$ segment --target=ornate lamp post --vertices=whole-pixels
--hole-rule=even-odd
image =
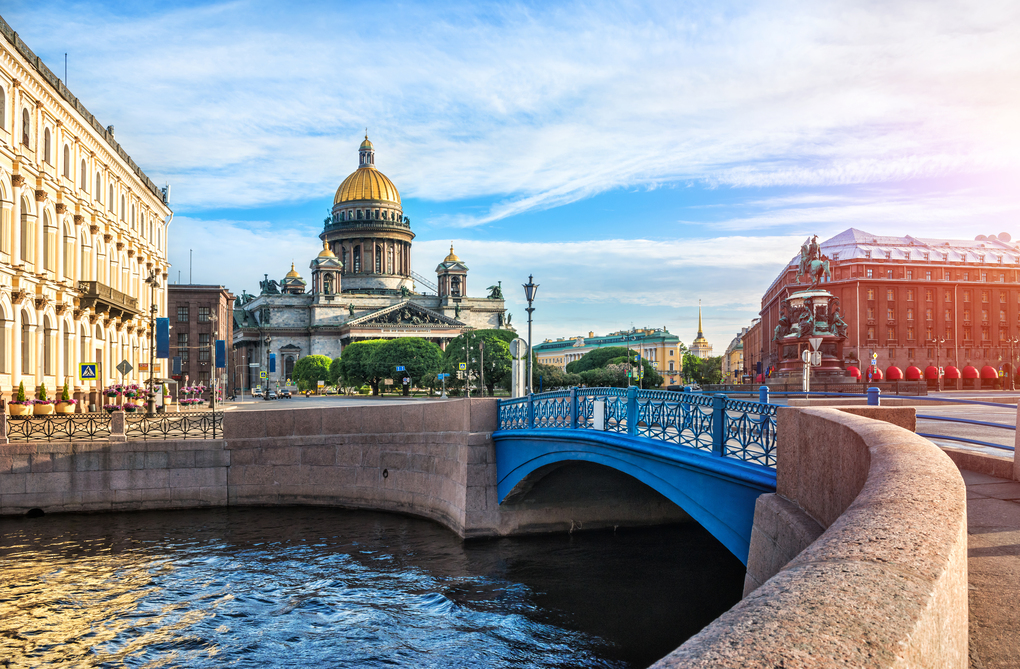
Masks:
[[[937,381],[937,391],[942,392],[942,372],[939,360],[940,358],[940,347],[945,344],[947,340],[943,336],[929,340],[935,347],[936,359]]]
[[[1007,340],[1010,347],[1010,390],[1015,391],[1015,385],[1016,371],[1014,365],[1014,354],[1016,345],[1020,343],[1020,338],[1012,337]]]
[[[528,314],[528,373],[527,394],[533,393],[533,366],[532,362],[533,358],[532,343],[532,314],[534,310],[532,304],[535,298],[539,285],[533,283],[533,275],[529,275],[529,282],[523,285],[528,306],[526,310]]]
[[[216,377],[215,344],[218,334],[217,324],[218,316],[214,313],[210,315],[210,321],[212,325],[212,330],[210,350],[210,382],[211,390],[210,409],[215,412],[216,409],[217,381]]]
[[[153,418],[155,414],[154,362],[155,354],[155,334],[154,323],[157,311],[156,298],[156,290],[160,288],[157,269],[152,269],[144,282],[150,286],[150,304],[149,335],[150,351],[149,374],[148,390],[146,404],[146,414],[148,418]]]
[[[272,339],[270,335],[266,335],[263,341],[266,349],[266,369],[267,373],[266,382],[266,386],[263,390],[263,400],[268,402],[269,398],[270,378],[269,380],[270,352],[270,346]]]

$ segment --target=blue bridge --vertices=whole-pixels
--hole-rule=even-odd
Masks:
[[[501,504],[567,462],[588,462],[608,467],[635,478],[673,502],[704,527],[746,565],[755,503],[761,493],[775,492],[776,406],[769,403],[734,400],[722,395],[640,390],[633,388],[582,388],[538,394],[498,402],[498,430],[493,435],[496,452],[498,498]]]

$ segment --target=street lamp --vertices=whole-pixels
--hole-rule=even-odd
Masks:
[[[535,298],[539,285],[533,283],[533,275],[529,274],[529,282],[523,285],[528,306],[526,310],[528,314],[528,381],[527,394],[533,393],[533,373],[532,328],[532,314],[534,310],[532,304]]]
[[[1020,343],[1020,338],[1013,337],[1008,339],[1007,338],[1010,348],[1010,369],[1009,373],[1010,377],[1010,390],[1015,392],[1015,383],[1016,371],[1014,365],[1014,353],[1016,345]]]
[[[146,414],[148,418],[153,418],[155,414],[154,362],[155,346],[155,328],[154,323],[157,311],[156,298],[156,290],[160,288],[157,269],[152,269],[144,282],[150,286],[150,315],[149,324],[150,354],[148,390],[146,404]]]
[[[212,325],[212,332],[210,348],[210,383],[212,392],[210,403],[210,409],[214,412],[216,409],[217,382],[216,375],[216,365],[215,354],[216,342],[218,335],[217,323],[218,319],[217,314],[212,313],[209,319]]]
[[[940,348],[948,341],[943,337],[938,338],[934,338],[928,341],[934,344],[936,355],[937,385],[937,391],[942,392],[942,372],[939,360],[940,360]]]
[[[272,339],[270,335],[266,335],[263,341],[266,349],[266,386],[263,390],[263,397],[264,401],[269,401],[269,396],[270,381],[269,377],[270,355],[271,355],[269,346],[270,346]]]

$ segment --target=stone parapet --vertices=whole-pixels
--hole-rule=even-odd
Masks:
[[[660,669],[676,667],[967,667],[968,659],[967,519],[964,482],[951,460],[934,445],[900,427],[829,408],[787,409],[779,410],[777,494],[761,500],[756,511],[748,569],[750,592],[741,602],[654,666]],[[813,533],[824,529],[812,543]]]

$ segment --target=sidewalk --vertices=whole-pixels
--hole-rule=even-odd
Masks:
[[[1020,667],[1020,482],[1003,479],[965,470],[960,470],[967,487],[968,511],[968,559],[970,598],[970,666],[974,669],[1003,669]]]

